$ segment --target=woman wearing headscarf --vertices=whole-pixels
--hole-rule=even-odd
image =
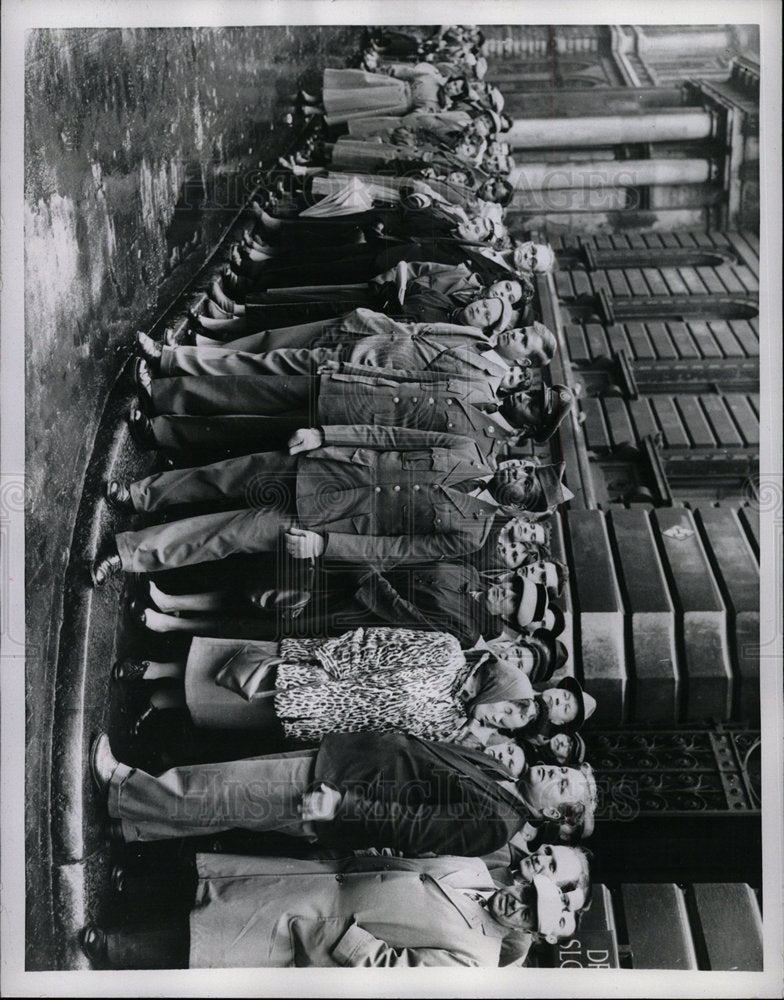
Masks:
[[[154,680],[184,676],[185,703],[196,727],[245,730],[274,729],[280,724],[286,742],[316,742],[329,732],[400,730],[429,739],[471,742],[479,746],[485,741],[471,730],[473,718],[481,719],[484,703],[492,701],[500,712],[499,699],[508,700],[510,709],[530,692],[530,683],[521,671],[504,665],[490,671],[485,669],[489,654],[462,651],[458,640],[448,633],[389,627],[359,627],[333,639],[288,638],[278,641],[193,638],[185,665],[127,661],[116,668],[115,677]],[[182,702],[170,694],[153,699],[153,711],[145,713],[145,720],[160,707],[174,707]],[[492,727],[482,724],[476,733],[491,733]]]

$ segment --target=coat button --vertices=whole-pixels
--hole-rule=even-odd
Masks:
[[[377,486],[374,488],[374,492],[379,493],[381,492],[381,487]]]
[[[416,403],[417,401],[418,403],[418,397],[412,397],[412,402]]]
[[[395,492],[399,492],[401,488],[399,485],[394,485],[393,487],[393,491]]]
[[[414,484],[413,488],[415,492],[416,491],[420,491],[421,488],[419,484]]]
[[[436,518],[435,523],[439,525],[442,523],[442,519],[440,518]]]
[[[446,402],[448,406],[449,405],[452,405],[453,401],[451,398],[447,398]]]
[[[396,397],[393,398],[393,402],[396,404],[400,402],[400,398],[396,396]]]
[[[492,426],[487,429],[488,434],[492,435],[494,433],[494,429]]]
[[[345,877],[341,874],[336,874],[335,879],[338,883],[343,883]]]
[[[448,428],[453,428],[454,426],[455,425],[451,422],[448,422],[447,425]]]
[[[431,405],[433,405],[435,401],[434,398],[430,397],[428,400],[428,404]]]

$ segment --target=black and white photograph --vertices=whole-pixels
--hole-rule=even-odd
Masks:
[[[2,993],[13,996],[188,996],[780,996],[782,987],[782,594],[784,487],[781,470],[781,12],[776,2],[345,4],[316,1],[10,3],[2,11],[2,472],[0,506],[2,681]]]

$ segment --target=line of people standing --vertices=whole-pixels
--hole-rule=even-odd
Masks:
[[[278,753],[176,766],[157,776],[117,760],[105,733],[91,747],[92,775],[122,841],[140,843],[237,829],[292,838],[292,857],[199,854],[183,873],[119,873],[118,883],[176,887],[188,905],[164,926],[84,930],[81,944],[94,963],[118,967],[335,965],[379,966],[523,964],[533,943],[571,937],[590,898],[589,852],[576,845],[593,831],[598,789],[579,731],[597,704],[569,671],[561,598],[569,572],[550,552],[551,517],[570,497],[563,462],[536,459],[533,448],[552,441],[573,405],[572,392],[548,377],[558,340],[536,317],[536,275],[554,267],[551,247],[512,239],[502,217],[511,196],[502,94],[485,83],[481,31],[448,25],[420,38],[398,30],[368,32],[356,69],[326,69],[322,95],[300,94],[301,112],[316,125],[304,146],[285,162],[264,203],[253,203],[253,224],[231,250],[186,338],[138,336],[129,427],[138,447],[158,450],[168,461],[145,478],[107,482],[106,501],[134,522],[108,540],[90,568],[96,587],[121,574],[143,574],[147,588],[134,613],[149,632],[187,634],[187,653],[176,660],[128,658],[114,665],[114,679],[150,687],[150,712],[183,711],[197,729],[255,731],[280,741]],[[194,573],[191,587],[167,590],[159,575],[173,569]],[[413,61],[384,61],[392,51],[413,53]]]

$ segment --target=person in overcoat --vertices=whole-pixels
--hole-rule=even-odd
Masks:
[[[535,940],[557,941],[575,933],[578,915],[555,883],[537,874],[528,886],[497,883],[482,859],[452,856],[428,858],[357,857],[333,862],[215,854],[196,855],[197,885],[190,893],[190,914],[151,924],[139,924],[106,930],[91,923],[81,933],[82,948],[97,968],[359,967],[386,968],[522,965]],[[155,892],[155,880],[136,880],[149,886],[148,895]]]

